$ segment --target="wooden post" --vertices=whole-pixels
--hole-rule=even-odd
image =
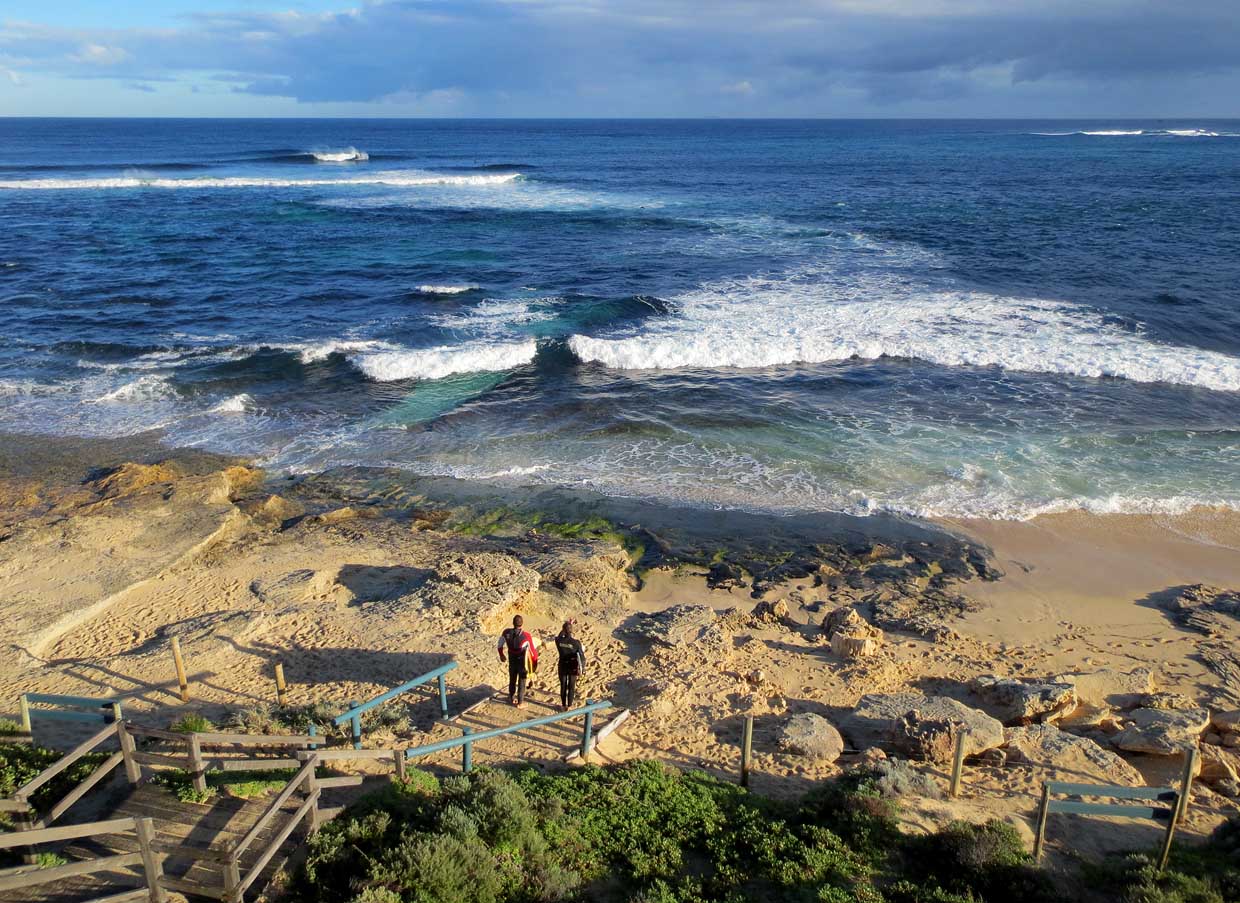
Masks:
[[[438,677],[438,689],[441,714],[441,718],[447,719],[448,715],[448,709],[446,683],[445,675],[441,674]]]
[[[14,826],[17,831],[26,831],[35,829],[35,814],[33,810],[27,809],[26,811],[14,813],[13,818]],[[36,852],[33,846],[19,848],[23,864],[35,864],[37,860]]]
[[[122,712],[121,703],[117,702],[111,703],[112,722],[119,725],[122,721]]]
[[[203,762],[201,750],[201,741],[197,734],[190,734],[188,740],[190,770],[194,789],[204,795],[207,790],[205,775],[205,766]]]
[[[1183,823],[1189,803],[1191,791],[1199,753],[1195,743],[1185,751],[1185,761],[1174,819],[1177,824]]]
[[[950,795],[954,798],[959,796],[962,774],[962,770],[965,754],[965,743],[968,731],[960,730],[957,734],[950,785]]]
[[[277,662],[275,665],[275,676],[278,705],[282,707],[286,705],[287,697],[287,690],[283,667],[282,663]]]
[[[587,762],[591,748],[593,725],[593,710],[589,710],[585,714],[583,733],[581,748],[581,757],[583,762]],[[585,702],[586,706],[592,705],[592,701],[588,699]]]
[[[403,783],[407,780],[406,766],[406,762],[403,749],[392,749],[394,770],[397,780]]]
[[[171,645],[178,682],[181,701],[184,703],[189,701],[189,696],[188,683],[185,668],[178,637],[174,636],[171,639]]]
[[[224,903],[242,903],[243,895],[240,890],[241,879],[238,859],[235,854],[230,854],[228,861],[224,865],[224,892],[223,899]]]
[[[1036,863],[1040,860],[1044,844],[1047,821],[1049,812],[1050,792],[1049,785],[1044,783],[1040,806],[1036,831],[1033,855]]]
[[[129,733],[125,721],[121,720],[117,722],[117,733],[127,779],[131,784],[136,785],[141,782],[141,767],[135,760],[136,745],[133,736]]]
[[[753,715],[746,715],[744,720],[743,727],[741,749],[741,758],[740,781],[741,786],[745,787],[749,786],[752,755]]]
[[[472,742],[467,740],[462,746],[462,769],[463,773],[470,773],[472,770]],[[472,729],[465,726],[462,730],[463,735],[467,737],[472,734]]]
[[[320,810],[319,800],[321,800],[321,790],[318,783],[317,772],[317,755],[312,753],[313,758],[316,762],[316,768],[311,770],[306,777],[305,788],[308,796],[316,797],[316,803],[309,809],[307,821],[307,837],[313,835],[318,829],[320,825]]]
[[[23,694],[19,698],[21,730],[27,734],[32,734],[32,726],[29,700],[27,695]]]
[[[150,893],[149,897],[150,903],[165,903],[167,895],[162,883],[163,872],[162,867],[162,855],[153,850],[154,831],[152,818],[147,817],[136,818],[136,830],[147,883]]]

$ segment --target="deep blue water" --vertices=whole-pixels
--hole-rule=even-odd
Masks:
[[[469,478],[580,485],[615,494],[753,508],[1026,516],[1042,509],[1173,510],[1198,502],[1240,506],[1240,122],[178,121],[0,119],[0,413],[0,429],[104,436],[160,430],[168,442],[255,455],[275,469],[306,470],[344,463],[384,464]]]

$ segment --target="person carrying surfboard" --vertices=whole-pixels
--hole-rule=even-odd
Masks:
[[[523,708],[528,676],[537,669],[538,653],[532,635],[524,629],[522,616],[516,615],[513,619],[513,626],[504,630],[497,645],[497,651],[501,662],[507,661],[509,673],[509,703],[519,709]]]

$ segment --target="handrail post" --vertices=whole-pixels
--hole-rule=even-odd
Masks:
[[[362,735],[361,722],[361,714],[354,714],[350,720],[352,740],[354,749],[362,749],[362,744],[361,739]],[[350,701],[350,709],[356,708],[359,704],[355,701]]]
[[[1174,817],[1176,823],[1183,823],[1185,817],[1197,764],[1198,752],[1195,744],[1185,750],[1185,761],[1182,776],[1180,790]]]
[[[593,709],[586,711],[584,721],[582,742],[581,745],[581,757],[583,762],[587,762],[590,751],[593,727]],[[586,706],[592,705],[592,701],[588,699],[585,702]]]
[[[462,746],[462,771],[467,774],[472,771],[472,741],[467,740]],[[464,736],[468,738],[473,733],[472,729],[465,726],[462,730]]]
[[[1044,783],[1038,817],[1033,854],[1035,863],[1040,860],[1044,844],[1050,799],[1050,790],[1049,783]]]
[[[26,811],[14,813],[13,820],[17,832],[35,830],[35,811],[28,807]],[[19,847],[23,864],[35,864],[37,860],[36,852],[34,846]]]
[[[754,720],[752,715],[746,715],[743,724],[741,755],[740,786],[748,788],[749,784],[752,759],[752,747],[753,725]]]
[[[403,749],[392,749],[394,772],[397,780],[403,783],[407,780],[406,765]]]
[[[316,773],[318,761],[317,754],[312,754],[312,759],[315,763],[315,767],[310,770],[305,781],[305,788],[307,795],[316,797],[315,803],[308,812],[307,838],[316,833],[320,825],[319,799],[321,791]]]
[[[154,832],[152,819],[148,817],[137,818],[135,828],[139,844],[145,875],[150,893],[149,897],[150,903],[163,903],[168,898],[162,884],[163,871],[162,866],[162,855],[153,850]]]
[[[197,734],[190,734],[188,739],[190,770],[194,789],[201,794],[205,794],[207,790],[205,775],[205,765],[203,761],[201,749],[201,741]]]
[[[957,733],[950,787],[950,796],[954,798],[959,797],[962,775],[962,771],[965,754],[965,743],[968,732],[960,729]]]
[[[189,699],[188,681],[187,680],[186,671],[178,637],[174,636],[171,639],[171,645],[179,688],[180,698],[183,703],[187,703]]]
[[[19,698],[21,728],[24,733],[28,734],[32,734],[32,724],[28,694],[22,694]]]
[[[280,707],[285,707],[287,700],[287,687],[282,663],[277,662],[275,665],[275,678],[277,693],[277,702]]]
[[[317,737],[317,725],[312,722],[309,725],[307,729],[307,735],[311,737]],[[308,747],[312,750],[316,750],[318,747],[318,743],[311,743]]]
[[[242,903],[243,896],[240,890],[241,877],[238,858],[235,853],[230,853],[228,860],[224,865],[224,890],[223,899],[224,903]]]
[[[133,736],[129,733],[126,722],[119,719],[116,723],[118,740],[122,754],[126,776],[130,783],[136,785],[141,782],[141,767],[134,758],[136,746]]]
[[[437,681],[441,714],[441,718],[447,719],[448,715],[447,690],[446,687],[446,678],[444,674],[440,674]]]

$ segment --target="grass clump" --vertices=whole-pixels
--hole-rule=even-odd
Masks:
[[[312,724],[318,735],[328,739],[347,739],[352,735],[349,724],[338,726],[333,723],[335,718],[347,710],[349,704],[342,702],[317,702],[312,704],[299,706],[276,706],[264,704],[231,711],[224,722],[229,730],[251,734],[305,734]],[[398,736],[413,736],[415,729],[409,714],[408,703],[402,700],[395,700],[362,713],[362,728],[364,733],[389,732]]]
[[[215,731],[215,725],[200,713],[186,713],[172,723],[169,730],[180,733],[203,733]]]
[[[10,736],[15,735],[19,735],[24,733],[19,723],[13,720],[9,719],[0,718],[0,735]]]
[[[67,864],[69,860],[60,854],[55,852],[37,852],[34,857],[34,865],[39,869],[48,869]]]
[[[204,776],[207,787],[205,791],[198,791],[193,786],[190,773],[182,770],[170,770],[157,773],[153,781],[169,789],[181,802],[205,803],[217,795],[229,796],[244,799],[254,799],[282,789],[297,772],[296,768],[268,770],[228,771],[208,770]]]

